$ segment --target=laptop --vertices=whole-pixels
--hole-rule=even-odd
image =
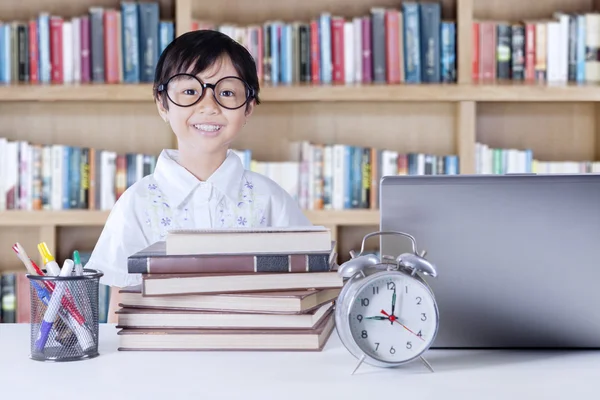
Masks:
[[[427,250],[425,257],[437,267],[438,277],[423,276],[434,292],[440,313],[440,327],[432,348],[600,348],[600,174],[564,175],[524,175],[385,176],[380,183],[380,229],[405,231],[415,237],[418,250]],[[411,249],[410,240],[394,235],[381,235],[380,240],[381,254],[396,256]]]

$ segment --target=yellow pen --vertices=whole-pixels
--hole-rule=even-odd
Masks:
[[[43,263],[47,271],[53,276],[58,276],[62,270],[51,254],[45,242],[43,242],[38,244],[38,250],[43,259]]]

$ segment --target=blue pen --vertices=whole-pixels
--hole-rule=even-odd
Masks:
[[[66,289],[66,284],[63,282],[57,282],[49,302],[41,324],[39,334],[35,344],[37,350],[41,352],[44,348],[47,341],[54,322],[61,306],[61,301]],[[73,269],[73,260],[66,259],[64,263],[59,276],[64,277],[70,276]]]

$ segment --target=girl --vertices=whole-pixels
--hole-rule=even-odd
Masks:
[[[157,241],[164,240],[168,230],[176,228],[214,228],[311,225],[296,203],[286,191],[269,178],[244,169],[241,161],[229,148],[259,103],[259,85],[254,58],[244,47],[228,36],[216,31],[204,30],[190,32],[178,37],[165,49],[157,63],[154,84],[154,95],[159,114],[165,123],[169,124],[177,139],[178,149],[164,149],[159,156],[154,172],[129,187],[115,203],[86,267],[104,271],[101,283],[119,288],[141,284],[141,275],[127,273],[127,257]],[[112,322],[117,303],[118,289],[113,288],[109,313]]]

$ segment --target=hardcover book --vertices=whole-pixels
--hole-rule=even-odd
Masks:
[[[285,329],[281,330],[273,329],[268,330],[254,329],[175,329],[154,328],[142,329],[127,328],[119,331],[119,351],[141,351],[171,351],[175,350],[194,351],[210,350],[287,351],[321,351],[334,328],[333,312],[329,311],[327,316],[313,329]]]
[[[333,303],[329,302],[306,313],[298,314],[254,313],[234,313],[215,310],[201,311],[148,309],[122,308],[116,312],[118,319],[117,328],[171,328],[188,329],[203,328],[226,329],[313,329],[324,318],[333,307]]]
[[[327,251],[304,252],[298,253],[267,253],[261,254],[237,253],[178,255],[166,255],[166,241],[159,241],[140,251],[128,257],[128,272],[147,274],[152,273],[165,274],[208,273],[229,272],[236,273],[259,272],[328,272],[336,258],[336,254],[333,250],[335,242],[331,242],[331,249]]]
[[[286,313],[291,314],[308,312],[328,302],[336,299],[340,292],[341,288],[261,292],[240,293],[230,294],[223,293],[186,295],[158,296],[147,297],[142,295],[141,285],[120,289],[120,307],[135,308],[182,310],[215,310],[237,312]]]

